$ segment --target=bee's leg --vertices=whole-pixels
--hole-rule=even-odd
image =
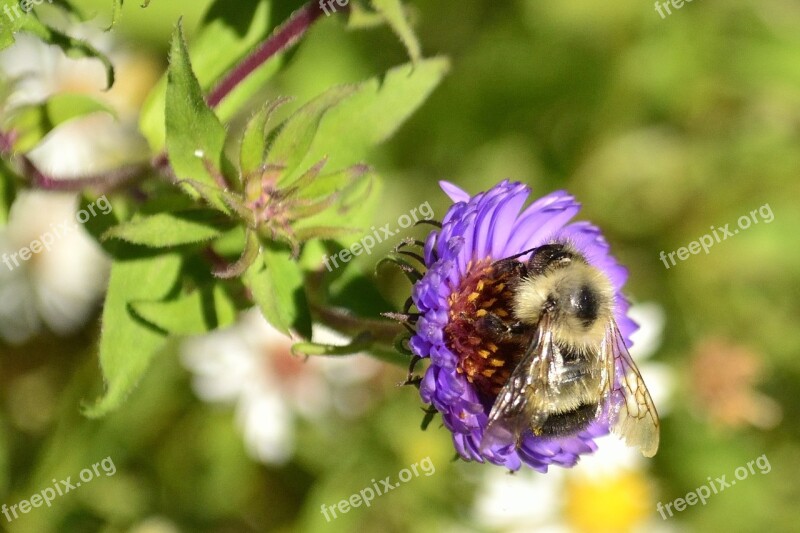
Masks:
[[[477,332],[487,337],[494,342],[504,342],[509,340],[516,335],[522,333],[526,330],[526,326],[518,321],[511,322],[507,322],[492,312],[489,312],[475,320],[475,328]]]
[[[494,272],[494,276],[497,278],[507,277],[511,279],[518,279],[527,275],[528,268],[526,264],[512,257],[495,261],[492,265]]]

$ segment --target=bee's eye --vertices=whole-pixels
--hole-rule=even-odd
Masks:
[[[592,288],[587,285],[583,285],[570,297],[570,304],[576,317],[583,322],[584,327],[588,327],[598,318],[599,302],[597,294]]]

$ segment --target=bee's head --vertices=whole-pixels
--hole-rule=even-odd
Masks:
[[[517,288],[515,300],[515,313],[520,320],[535,324],[545,312],[550,314],[557,334],[580,343],[590,343],[602,338],[607,321],[613,311],[613,288],[609,280],[600,270],[591,266],[582,254],[567,243],[550,243],[537,248],[527,262],[528,274]]]

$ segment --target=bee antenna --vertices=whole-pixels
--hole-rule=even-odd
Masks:
[[[534,251],[538,249],[541,246],[537,246],[524,251],[502,259],[495,261],[495,263],[502,261],[510,260],[518,258]]]

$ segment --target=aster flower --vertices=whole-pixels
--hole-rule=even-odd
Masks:
[[[440,185],[454,202],[443,220],[441,229],[430,234],[424,244],[424,261],[427,271],[415,285],[412,298],[419,312],[415,332],[410,341],[411,350],[417,357],[430,359],[430,363],[420,383],[421,398],[442,414],[444,425],[451,431],[455,448],[463,459],[481,462],[487,461],[517,471],[523,463],[544,473],[551,464],[572,467],[581,455],[595,451],[597,447],[594,439],[609,432],[608,423],[595,422],[579,434],[569,437],[545,439],[526,432],[517,448],[494,442],[480,449],[493,402],[513,370],[514,362],[510,354],[478,334],[473,325],[478,308],[488,308],[500,316],[508,313],[510,292],[502,281],[492,277],[492,263],[541,245],[555,238],[570,241],[587,259],[591,265],[605,273],[615,292],[615,319],[626,345],[637,325],[627,317],[628,303],[620,292],[628,274],[609,253],[609,247],[597,227],[585,222],[568,223],[579,211],[580,205],[564,190],[548,194],[522,209],[531,192],[524,184],[504,181],[488,191],[472,196],[446,181]]]
[[[333,410],[343,416],[356,416],[368,408],[370,396],[365,383],[377,374],[382,365],[373,359],[359,354],[343,357],[313,357],[306,360],[291,353],[292,340],[270,325],[256,308],[240,316],[239,321],[231,327],[188,339],[181,345],[181,359],[185,367],[194,374],[193,387],[200,398],[209,403],[235,404],[237,423],[243,433],[247,452],[256,460],[269,464],[282,464],[290,459],[294,451],[294,424],[297,417],[315,421]],[[349,341],[328,328],[315,324],[312,336],[316,342],[331,344],[345,344]]]

